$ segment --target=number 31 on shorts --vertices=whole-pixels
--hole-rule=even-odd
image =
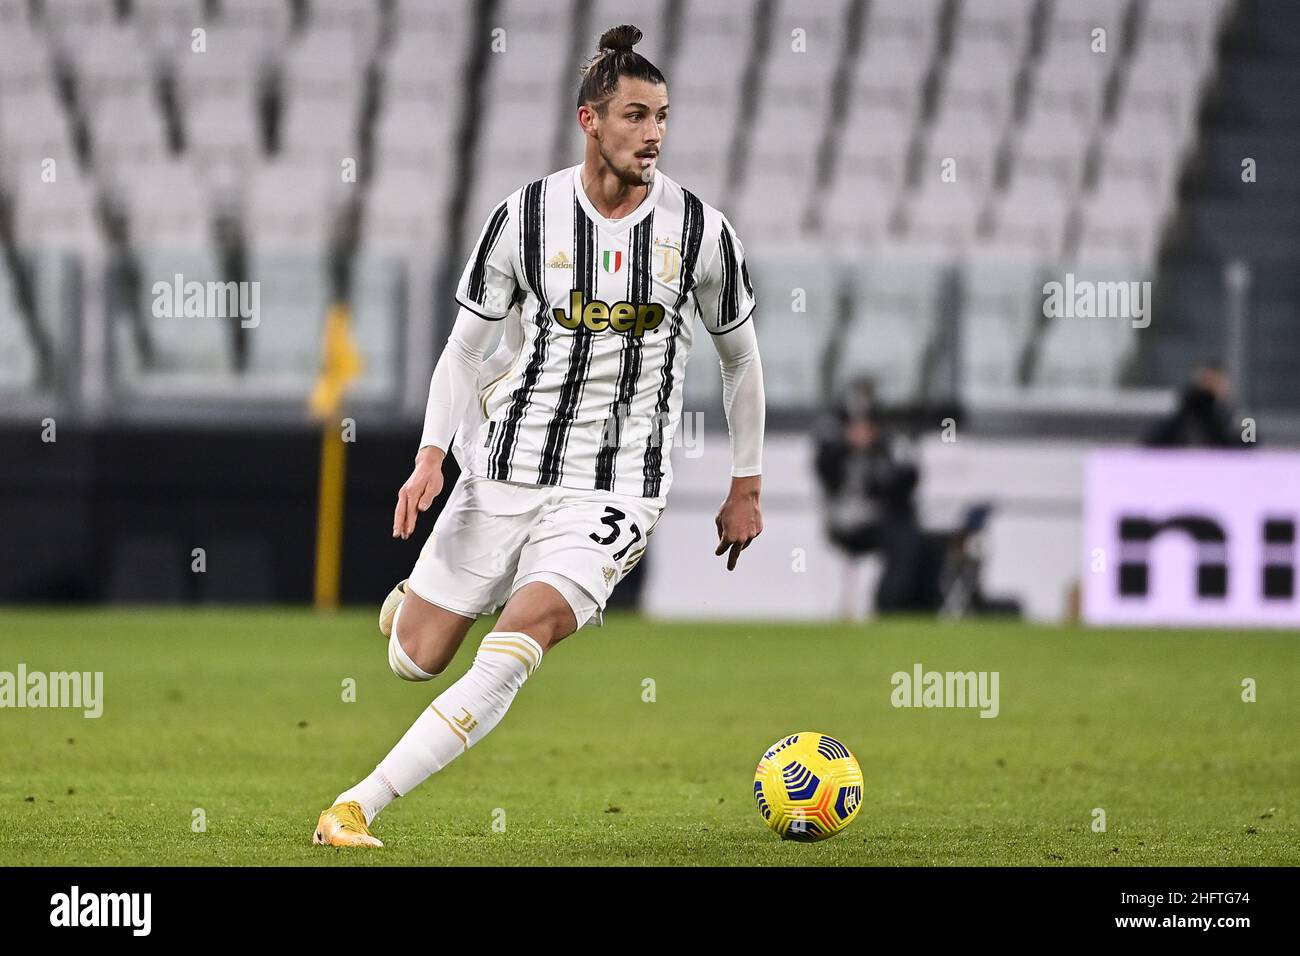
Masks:
[[[606,505],[604,514],[601,519],[601,524],[609,529],[607,534],[590,533],[590,539],[603,546],[612,545],[618,541],[623,532],[623,527],[621,523],[627,519],[627,514],[619,509]],[[616,561],[621,560],[634,545],[643,539],[643,535],[636,522],[632,521],[627,528],[631,534],[630,540],[618,551],[611,556]]]

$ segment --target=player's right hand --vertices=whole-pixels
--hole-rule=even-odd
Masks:
[[[416,459],[415,467],[410,476],[400,489],[394,515],[393,537],[406,540],[414,530],[419,513],[427,511],[441,490],[443,484],[442,467],[445,451],[432,444],[420,449]]]

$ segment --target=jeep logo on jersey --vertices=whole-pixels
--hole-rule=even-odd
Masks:
[[[612,304],[599,300],[586,301],[581,290],[572,290],[570,296],[570,310],[559,308],[552,310],[555,321],[565,329],[576,330],[581,324],[594,333],[608,329],[619,334],[628,334],[639,338],[662,323],[665,313],[664,307],[656,303],[636,304],[621,300]]]

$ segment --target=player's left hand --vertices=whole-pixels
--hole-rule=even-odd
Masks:
[[[733,478],[730,491],[715,519],[720,541],[714,555],[728,554],[727,570],[735,570],[740,553],[764,530],[759,502],[761,478],[757,476]]]
[[[418,514],[427,511],[443,486],[442,466],[445,454],[443,449],[430,445],[421,448],[417,455],[415,467],[411,475],[400,489],[394,515],[392,534],[394,538],[407,539],[414,530]]]

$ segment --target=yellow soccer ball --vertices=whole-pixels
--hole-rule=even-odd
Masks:
[[[760,814],[771,829],[784,839],[812,842],[826,839],[844,830],[855,816],[861,803],[863,779],[859,764],[847,747],[833,737],[815,732],[801,732],[781,739],[764,753],[756,768],[754,794]]]

